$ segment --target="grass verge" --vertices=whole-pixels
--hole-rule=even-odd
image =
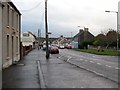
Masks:
[[[74,50],[82,52],[85,52],[99,55],[105,55],[116,56],[120,56],[120,52],[115,51],[105,50],[103,52],[101,51],[98,52],[98,50],[92,49],[72,49]]]

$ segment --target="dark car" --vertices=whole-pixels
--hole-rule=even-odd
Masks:
[[[52,46],[50,49],[50,53],[53,54],[59,54],[59,50],[58,47]]]

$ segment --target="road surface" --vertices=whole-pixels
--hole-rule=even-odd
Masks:
[[[67,62],[74,64],[80,67],[92,72],[105,77],[116,82],[118,82],[118,70],[120,70],[120,68],[118,66],[118,58],[120,57],[114,56],[109,56],[97,55],[81,52],[76,51],[72,50],[62,49],[61,48],[60,53],[59,55],[54,55],[54,56],[66,61]]]

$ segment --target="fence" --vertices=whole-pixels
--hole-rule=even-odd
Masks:
[[[20,59],[21,59],[26,55],[32,50],[32,45],[28,46],[23,46],[21,42],[20,48],[21,46],[20,51]]]

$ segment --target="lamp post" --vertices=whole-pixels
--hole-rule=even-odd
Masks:
[[[117,15],[117,32],[116,30],[117,34],[117,51],[119,47],[118,44],[119,39],[118,36],[118,12],[116,11],[106,11],[104,12],[112,13],[116,13]]]

